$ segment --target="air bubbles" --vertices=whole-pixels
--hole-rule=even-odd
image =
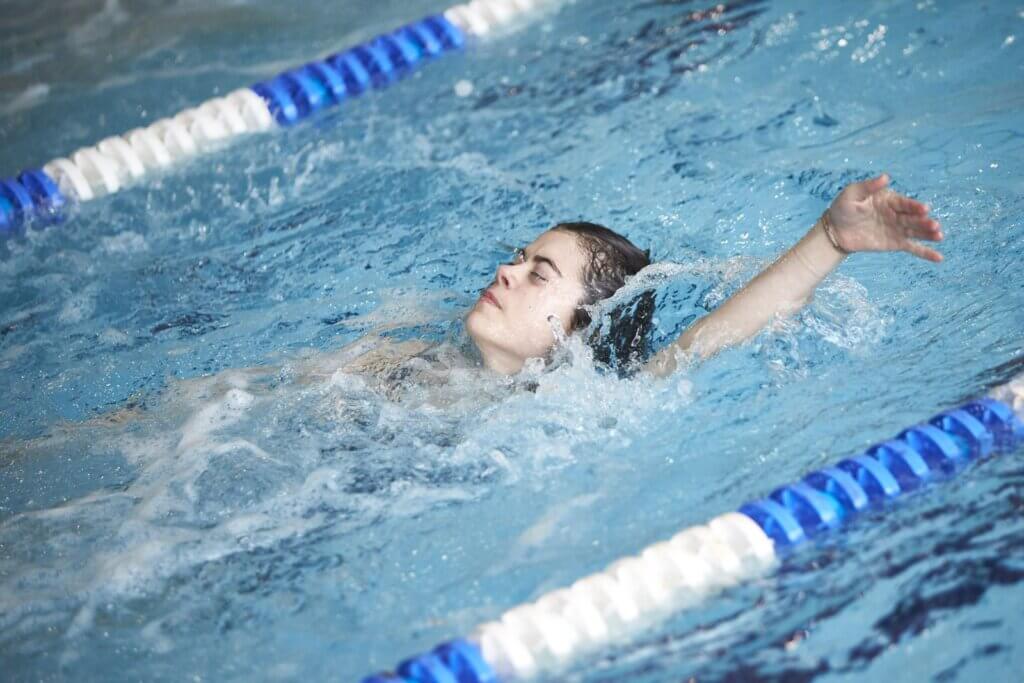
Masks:
[[[875,58],[885,46],[885,38],[887,31],[887,26],[880,24],[877,28],[868,35],[865,44],[861,47],[855,49],[851,55],[851,59],[856,62],[863,63]]]

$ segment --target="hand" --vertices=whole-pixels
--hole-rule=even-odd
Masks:
[[[923,259],[935,262],[943,261],[941,254],[915,240],[941,241],[943,237],[939,222],[929,217],[929,207],[922,203],[888,190],[889,177],[884,173],[878,177],[847,186],[833,202],[828,211],[840,247],[850,252],[865,251],[905,251]]]

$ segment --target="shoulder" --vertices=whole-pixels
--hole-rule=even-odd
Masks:
[[[344,365],[344,369],[351,372],[375,374],[379,376],[387,374],[397,366],[427,350],[431,345],[421,340],[410,340],[402,342],[393,342],[381,337],[379,344],[350,360]]]

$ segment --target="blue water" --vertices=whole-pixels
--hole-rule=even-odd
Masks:
[[[1010,2],[733,3],[716,12],[701,3],[580,0],[299,127],[246,140],[109,198],[82,205],[63,223],[0,244],[0,678],[7,680],[352,680],[494,617],[504,611],[900,430],[1023,370],[1024,6]],[[559,681],[1017,681],[1024,658],[1024,466],[1019,453],[982,463],[790,558],[776,574],[715,599],[576,666]],[[658,342],[663,344],[799,237],[845,183],[885,170],[899,189],[932,204],[947,233],[940,267],[897,255],[857,255],[830,278],[806,311],[691,371],[661,381],[621,380],[595,370],[580,343],[571,339],[553,371],[527,370],[538,390],[462,368],[446,387],[410,386],[394,401],[338,368],[345,346],[370,333],[466,345],[459,319],[508,251],[555,222],[583,218],[609,224],[651,250],[658,261]],[[6,176],[445,7],[437,2],[185,2],[17,2],[0,17],[0,173]]]

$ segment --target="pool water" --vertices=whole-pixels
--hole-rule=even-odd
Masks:
[[[1024,4],[1010,2],[809,3],[748,0],[724,3],[577,0],[296,128],[253,137],[116,195],[79,206],[64,221],[0,243],[0,669],[3,680],[356,680],[696,523],[703,522],[1003,381],[1024,370],[1024,290],[1020,282],[1024,205]],[[1018,453],[984,462],[793,556],[776,573],[679,615],[558,675],[564,681],[1015,681],[1024,659],[1024,465]],[[806,230],[844,184],[885,170],[899,190],[928,202],[945,227],[944,263],[936,267],[903,254],[857,255],[826,281],[808,309],[692,370],[661,380],[621,379],[596,367],[578,338],[569,338],[552,368],[530,366],[514,381],[461,367],[444,387],[409,385],[395,401],[339,368],[347,346],[369,334],[467,347],[460,319],[509,251],[557,221],[584,219],[605,223],[654,253],[658,347],[721,301]],[[438,2],[121,1],[16,2],[0,18],[0,173],[9,175],[443,8]]]

